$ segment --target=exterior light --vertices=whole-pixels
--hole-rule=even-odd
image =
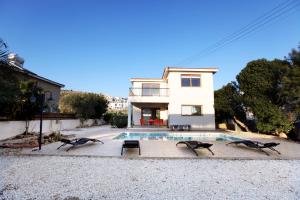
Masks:
[[[36,97],[32,94],[31,98],[30,96],[30,101],[31,103],[35,103],[36,101]]]

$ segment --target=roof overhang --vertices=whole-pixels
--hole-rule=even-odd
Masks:
[[[133,82],[165,82],[165,80],[158,78],[131,78],[130,81]]]
[[[13,70],[20,73],[30,77],[34,79],[36,79],[40,81],[46,82],[53,85],[60,87],[64,87],[65,85],[51,80],[38,75],[31,71],[13,64],[8,64],[7,66],[11,68]]]
[[[39,80],[42,81],[46,82],[50,84],[55,85],[59,87],[63,87],[66,85],[62,84],[61,84],[57,82],[50,80],[35,74],[26,74],[31,77]]]
[[[218,72],[218,68],[213,67],[205,68],[189,68],[173,67],[166,67],[164,70],[163,74],[162,79],[166,79],[170,71],[171,72],[186,72],[191,73],[191,72],[208,73],[213,73],[213,74],[217,72]]]

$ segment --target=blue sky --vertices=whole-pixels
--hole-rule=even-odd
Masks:
[[[296,47],[300,41],[300,6],[245,38],[237,41],[205,57],[195,57],[188,62],[178,65],[185,59],[196,54],[231,33],[237,30],[277,5],[288,0],[194,0],[185,1],[181,0],[105,0],[66,1],[56,0],[47,1],[31,0],[0,0],[1,17],[0,37],[8,43],[10,50],[17,53],[25,59],[25,67],[38,74],[66,85],[66,89],[96,92],[101,92],[116,96],[127,96],[130,77],[161,77],[163,70],[165,66],[197,67],[218,67],[219,71],[215,76],[215,89],[219,88],[232,80],[249,61],[260,58],[274,59],[286,56],[291,49]]]

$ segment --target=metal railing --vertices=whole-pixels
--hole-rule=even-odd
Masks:
[[[129,88],[129,96],[169,96],[169,88]]]

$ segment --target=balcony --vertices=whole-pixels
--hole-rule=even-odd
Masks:
[[[129,96],[148,96],[146,97],[153,96],[168,96],[168,88],[130,88],[129,91]]]
[[[168,103],[169,101],[169,89],[167,88],[130,88],[129,91],[129,100],[132,102],[139,102],[158,103]]]

